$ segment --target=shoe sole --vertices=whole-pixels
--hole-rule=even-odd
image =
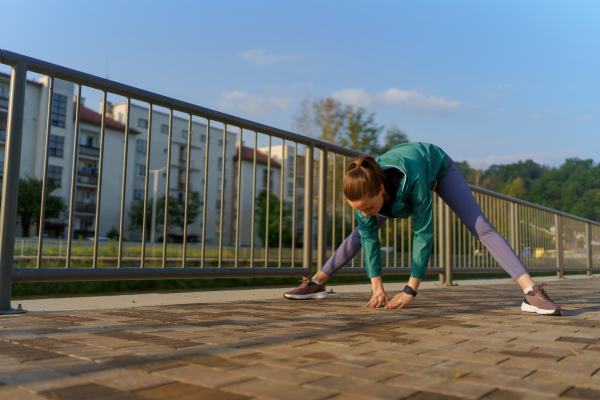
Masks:
[[[322,299],[327,297],[327,292],[323,291],[324,292],[320,292],[302,295],[303,294],[284,294],[284,297],[288,299],[295,300],[319,299]]]
[[[525,312],[534,313],[541,315],[557,316],[561,316],[562,315],[561,310],[556,309],[554,310],[549,310],[541,309],[532,305],[523,302],[521,306],[521,310]]]

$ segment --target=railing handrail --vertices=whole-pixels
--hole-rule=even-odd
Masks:
[[[469,185],[470,189],[477,192],[497,198],[509,201],[515,203],[530,207],[547,212],[558,215],[570,218],[581,222],[588,223],[593,225],[600,226],[600,223],[595,221],[590,220],[546,207],[515,198],[502,194],[478,187],[477,186]]]
[[[12,66],[22,63],[26,64],[28,71],[34,72],[104,91],[186,113],[241,128],[277,137],[320,149],[326,149],[335,153],[353,157],[364,155],[359,152],[326,142],[262,124],[172,98],[89,74],[2,49],[0,49],[0,62]]]

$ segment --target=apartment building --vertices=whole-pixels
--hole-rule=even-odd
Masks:
[[[268,155],[257,149],[256,156],[256,178],[254,181],[254,148],[247,147],[242,145],[242,151],[238,146],[235,150],[235,155],[233,159],[233,170],[231,186],[233,195],[232,198],[231,212],[232,218],[229,231],[230,235],[229,239],[231,243],[235,243],[236,222],[237,210],[237,199],[238,163],[241,163],[241,171],[240,190],[241,194],[240,203],[240,231],[239,240],[240,244],[250,244],[252,237],[252,211],[256,206],[255,199],[252,195],[254,182],[254,192],[257,199],[261,191],[271,190],[271,192],[279,197],[280,189],[280,179],[281,163],[274,159],[271,159],[271,169],[270,176],[268,166],[269,162]],[[263,241],[259,232],[255,230],[254,241],[255,247],[264,247]]]
[[[231,176],[236,139],[236,133],[227,132],[224,141],[222,128],[212,126],[209,133],[209,148],[206,150],[207,132],[205,124],[194,122],[192,126],[190,154],[190,191],[198,192],[202,201],[206,200],[206,245],[218,245],[220,221],[224,217],[223,226],[227,229],[231,224],[231,214],[223,211],[230,209],[232,192],[226,180],[222,181],[223,168],[225,177]],[[158,174],[157,199],[165,195],[169,118],[165,112],[154,111],[150,146],[148,146],[148,107],[131,104],[130,128],[127,136],[129,140],[126,171],[124,235],[128,240],[139,240],[142,236],[141,229],[131,229],[128,212],[134,202],[143,200],[145,183],[146,153],[150,147],[150,168],[153,172],[149,184],[150,196],[154,191],[154,173]],[[100,146],[101,114],[87,107],[83,98],[80,114],[80,131],[75,174],[75,192],[73,232],[75,238],[93,236],[95,232],[95,214],[97,201]],[[74,84],[55,79],[51,120],[50,145],[48,164],[48,176],[58,188],[51,195],[62,197],[68,207],[70,202],[75,134]],[[112,105],[107,103],[105,138],[99,231],[99,236],[105,236],[109,230],[119,228],[120,220],[125,134],[125,117],[127,112],[125,103]],[[49,78],[43,77],[38,82],[27,80],[20,177],[43,178],[47,115]],[[188,120],[175,116],[173,123],[171,169],[169,188],[170,195],[180,199],[184,199],[187,157]],[[7,124],[8,99],[10,75],[0,73],[0,180],[2,175]],[[44,234],[53,237],[66,237],[69,209],[62,217],[45,223]],[[188,228],[188,239],[202,240],[202,214]],[[183,227],[171,227],[168,234],[170,239],[182,239]],[[208,154],[207,193],[204,197],[205,159]],[[37,224],[33,225],[28,235],[36,235]],[[162,228],[157,226],[156,238],[162,237]],[[221,190],[224,190],[225,204],[221,204]],[[223,145],[226,154],[223,160]]]
[[[295,194],[293,189],[294,179],[294,162],[295,150],[294,146],[288,145],[271,146],[271,157],[283,166],[284,176],[283,189],[284,187],[284,201],[292,204],[295,195],[296,198],[296,236],[299,241],[303,237],[298,235],[303,231],[304,199],[305,160],[305,156],[298,154],[296,157],[296,189]],[[269,147],[258,147],[260,152],[268,153]],[[314,222],[312,227],[316,226]],[[279,190],[277,194],[279,197]]]
[[[190,142],[190,192],[198,192],[201,199],[206,201],[206,246],[219,245],[220,221],[223,217],[225,245],[230,243],[226,240],[231,236],[227,229],[231,224],[231,214],[223,211],[230,209],[232,202],[232,191],[227,179],[232,173],[237,134],[228,131],[224,140],[222,127],[211,127],[208,139],[206,125],[193,120]],[[153,109],[150,146],[148,146],[148,136],[149,112],[148,108],[133,104],[130,107],[130,125],[143,132],[136,138],[135,151],[135,164],[136,178],[130,194],[131,201],[143,200],[147,148],[150,148],[150,170],[158,174],[157,199],[166,194],[166,170],[156,171],[167,167],[169,126],[169,114]],[[169,187],[169,195],[181,200],[185,200],[188,137],[189,121],[185,118],[174,116],[172,121],[171,168]],[[202,211],[197,219],[188,226],[188,240],[201,240],[203,217]],[[111,113],[119,122],[123,122],[127,112],[126,102],[111,106]],[[180,240],[183,235],[183,227],[171,227],[169,235],[171,239]],[[204,197],[205,163],[208,153],[207,193]],[[154,176],[150,175],[149,196],[153,195]],[[134,239],[141,238],[141,231],[130,233]],[[224,204],[221,204],[221,193],[224,189]],[[157,237],[162,236],[162,231],[156,233]],[[225,145],[225,159],[223,159],[223,149]],[[224,169],[225,183],[222,179]]]

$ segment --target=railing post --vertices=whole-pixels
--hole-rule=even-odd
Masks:
[[[318,240],[317,249],[317,271],[321,270],[326,261],[327,239],[327,183],[328,161],[327,149],[325,148],[320,149],[319,174],[319,192],[318,215],[318,235],[317,242]]]
[[[444,204],[444,252],[445,274],[445,286],[453,286],[454,284],[452,278],[453,257],[452,238],[451,212],[448,205]]]
[[[312,257],[313,235],[312,229],[313,209],[313,195],[313,153],[314,149],[313,145],[307,145],[305,153],[305,169],[304,174],[305,178],[304,185],[304,229],[303,252],[303,268],[311,272],[312,264]]]
[[[586,251],[587,255],[587,270],[588,268],[587,274],[589,277],[593,276],[593,266],[592,239],[592,226],[590,223],[586,223],[586,239],[587,247]]]
[[[444,203],[440,198],[438,202],[438,214],[437,223],[434,228],[438,231],[433,233],[437,235],[438,241],[438,245],[436,254],[437,262],[437,268],[442,267],[446,260],[444,256],[445,250],[445,244],[444,237],[445,239],[444,222]],[[439,273],[439,285],[442,286],[446,283],[446,271],[442,272],[444,273]]]
[[[5,145],[4,176],[3,183],[2,200],[0,212],[0,313],[7,313],[11,311],[11,275],[13,267],[15,234],[18,194],[23,126],[27,67],[23,62],[12,67],[10,90],[10,98],[8,114],[8,130]]]
[[[556,213],[554,217],[555,219],[555,240],[556,256],[557,278],[562,280],[564,277],[564,269],[563,254],[562,231],[562,223],[561,216]]]

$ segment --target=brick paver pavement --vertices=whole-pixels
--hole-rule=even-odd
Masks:
[[[566,309],[564,317],[546,317],[522,313],[519,308],[522,295],[517,285],[421,290],[416,300],[405,310],[367,309],[369,294],[333,295],[318,301],[256,301],[147,307],[128,309],[31,314],[0,317],[0,399],[161,399],[302,399],[377,399],[448,400],[461,398],[495,400],[572,398],[600,400],[600,279],[551,281],[548,291]]]

